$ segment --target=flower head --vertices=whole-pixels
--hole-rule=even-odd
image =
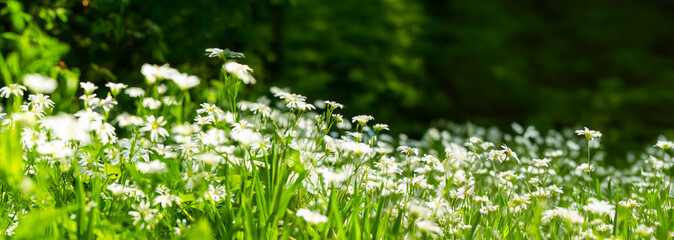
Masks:
[[[657,144],[656,142],[655,146],[664,150],[668,150],[674,147],[674,143],[670,141],[665,141],[659,140],[661,141],[657,141]]]
[[[136,165],[137,169],[141,172],[146,174],[150,174],[161,173],[166,172],[167,168],[166,169],[166,164],[158,160],[154,160],[148,163],[142,162],[137,162]]]
[[[299,217],[301,217],[306,221],[312,224],[317,224],[324,223],[328,221],[328,219],[326,216],[319,213],[314,212],[310,210],[302,208],[297,211],[296,214]]]
[[[602,133],[598,131],[588,129],[586,126],[584,129],[575,131],[577,135],[584,136],[588,141],[593,139],[596,138],[600,138],[602,135]]]
[[[128,85],[122,83],[118,83],[108,82],[105,86],[109,88],[111,93],[115,96],[119,94],[120,93],[122,89],[124,89],[128,87]]]
[[[235,75],[240,79],[246,84],[255,84],[256,82],[255,78],[250,74],[254,71],[249,66],[230,61],[224,64],[223,67],[227,72]]]
[[[149,116],[146,118],[146,122],[143,127],[139,129],[142,132],[150,132],[150,140],[155,141],[159,140],[159,137],[166,137],[169,135],[168,131],[164,128],[163,127],[166,123],[166,122],[163,117],[164,116],[161,116],[157,118],[154,116]]]
[[[49,94],[55,91],[57,84],[56,80],[48,77],[45,77],[39,74],[28,74],[23,76],[23,82],[28,88],[37,93],[44,93]]]
[[[23,96],[24,92],[25,90],[26,92],[26,87],[21,85],[15,84],[10,84],[10,85],[0,88],[0,97],[9,98],[10,95],[19,96]]]

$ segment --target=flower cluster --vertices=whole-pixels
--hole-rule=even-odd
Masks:
[[[29,233],[36,216],[55,216],[42,223],[52,229],[44,234],[50,238],[93,238],[94,234],[115,235],[119,238],[170,238],[209,232],[219,238],[241,238],[262,239],[289,236],[300,238],[421,238],[543,238],[584,239],[634,237],[651,238],[671,236],[671,223],[666,216],[671,209],[670,178],[664,171],[674,164],[667,151],[674,145],[666,139],[656,142],[661,154],[651,148],[630,168],[622,170],[606,166],[602,150],[596,147],[592,159],[576,133],[588,141],[602,136],[600,132],[588,129],[540,132],[535,128],[514,124],[512,132],[469,126],[446,124],[429,129],[420,140],[388,135],[389,126],[368,115],[353,116],[350,122],[336,112],[345,106],[333,101],[307,102],[307,97],[273,86],[270,96],[276,97],[276,104],[266,96],[247,101],[235,101],[239,83],[256,84],[250,67],[236,62],[244,56],[231,50],[207,49],[207,56],[221,59],[226,83],[222,86],[201,86],[198,77],[182,73],[166,65],[143,65],[140,72],[145,77],[146,85],[134,86],[118,83],[99,84],[81,82],[81,108],[71,114],[54,112],[55,103],[47,94],[55,90],[53,79],[31,74],[23,78],[24,84],[13,84],[0,88],[0,97],[9,99],[0,130],[3,203],[2,235],[11,236]],[[211,102],[191,102],[189,95],[213,88],[224,95]],[[6,139],[16,139],[17,149],[7,149]],[[135,102],[133,107],[119,106],[119,102]],[[25,84],[32,91],[24,101]],[[581,156],[587,151],[588,163]]]

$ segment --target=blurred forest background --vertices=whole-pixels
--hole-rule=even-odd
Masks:
[[[245,53],[259,83],[246,96],[268,95],[269,86],[287,87],[310,98],[334,100],[345,104],[344,115],[372,114],[378,122],[388,123],[395,134],[403,132],[419,138],[432,122],[441,119],[462,123],[469,121],[482,126],[498,126],[507,130],[512,122],[536,126],[541,129],[587,126],[603,132],[605,147],[619,159],[626,152],[654,143],[657,136],[662,133],[674,138],[674,1],[635,2],[621,1],[565,2],[445,1],[377,0],[364,2],[359,0],[325,1],[303,0],[292,1],[258,0],[245,1],[217,0],[166,0],[160,1],[100,0],[69,1],[63,0],[35,0],[3,3],[0,12],[0,49],[6,62],[26,62],[21,69],[4,69],[3,78],[10,72],[30,72],[33,63],[67,69],[69,76],[97,83],[115,81],[139,86],[143,80],[140,70],[142,63],[169,64],[183,71],[198,75],[204,80],[217,78],[219,66],[204,55],[204,49],[210,47],[228,48]],[[18,47],[23,53],[12,56]]]

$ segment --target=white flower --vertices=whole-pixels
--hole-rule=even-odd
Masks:
[[[389,131],[390,130],[388,125],[386,124],[378,123],[373,126],[373,130],[376,132],[381,132],[379,131],[385,130]]]
[[[162,208],[166,208],[168,206],[172,206],[173,202],[181,203],[180,202],[180,198],[177,198],[179,197],[167,193],[163,193],[154,198],[153,203],[153,205],[157,205],[157,204],[161,205]]]
[[[526,194],[522,195],[514,194],[512,199],[511,199],[509,203],[510,209],[511,212],[515,213],[520,212],[527,209],[529,204],[531,203],[529,195]]]
[[[274,95],[276,96],[283,100],[288,108],[293,109],[305,110],[310,109],[316,109],[313,105],[306,103],[306,97],[301,95],[284,92],[280,91],[282,92],[278,92]]]
[[[586,126],[584,129],[575,131],[577,135],[584,136],[588,141],[593,139],[596,138],[600,138],[602,135],[602,133],[598,131],[588,129]]]
[[[369,121],[374,120],[374,117],[367,115],[359,115],[352,118],[352,122],[357,122],[359,125],[364,126]]]
[[[79,99],[83,100],[84,104],[87,106],[96,106],[100,103],[100,99],[96,97],[96,94],[86,94],[79,97],[81,98]]]
[[[187,223],[186,219],[177,219],[177,225],[178,226],[174,227],[174,231],[175,235],[180,236],[187,230],[191,227],[187,224]]]
[[[206,164],[212,166],[214,166],[218,164],[222,161],[222,157],[216,153],[208,152],[207,153],[199,154],[196,158],[200,160]]]
[[[36,107],[40,109],[51,108],[54,106],[54,102],[46,95],[41,94],[43,93],[38,93],[33,95],[34,94],[29,95],[28,99],[33,107]]]
[[[533,159],[534,163],[534,167],[535,166],[539,168],[548,167],[548,165],[551,161],[551,159],[546,158],[544,159]]]
[[[421,220],[423,221],[418,221],[415,223],[417,227],[421,230],[425,232],[433,233],[435,234],[442,235],[443,231],[439,226],[432,221],[428,220]]]
[[[550,221],[556,217],[559,217],[573,224],[579,224],[584,222],[584,218],[575,210],[558,207],[556,209],[552,210],[547,210],[542,213],[543,216],[541,221],[545,224],[549,223]]]
[[[341,183],[346,180],[349,176],[343,171],[333,171],[327,168],[323,167],[320,168],[316,170],[321,176],[324,180],[326,184],[327,185],[328,185],[332,184],[337,185]]]
[[[142,132],[150,132],[150,140],[155,141],[159,140],[159,137],[166,137],[169,135],[168,131],[164,128],[163,127],[166,123],[166,122],[163,117],[164,116],[161,116],[157,118],[154,116],[148,116],[146,119],[146,125],[139,129]]]
[[[208,48],[204,51],[206,51],[209,58],[218,57],[225,52],[223,50],[219,48]]]
[[[233,139],[239,142],[243,145],[246,146],[250,146],[255,143],[257,143],[263,140],[263,138],[261,134],[250,129],[242,129],[237,131],[233,131],[230,133]]]
[[[401,154],[409,156],[417,156],[419,153],[419,149],[407,146],[399,146],[397,149]]]
[[[81,82],[80,85],[80,87],[84,90],[85,94],[85,95],[89,95],[93,94],[93,92],[99,88],[92,83],[90,82]]]
[[[19,96],[23,96],[24,92],[25,90],[26,92],[26,87],[16,84],[9,84],[11,85],[0,88],[0,97],[9,98],[10,95]]]
[[[43,144],[46,140],[46,135],[40,132],[38,132],[31,128],[23,128],[23,130],[21,134],[21,141],[24,146],[29,149],[34,147],[36,145]]]
[[[141,172],[147,174],[149,174],[162,173],[167,171],[166,164],[158,160],[154,160],[148,163],[142,162],[137,162],[136,165],[137,169]]]
[[[223,186],[219,186],[215,187],[213,185],[209,185],[208,189],[204,194],[205,199],[210,199],[214,202],[219,202],[224,199],[225,199],[226,195],[226,190]]]
[[[134,221],[134,224],[138,225],[142,220],[144,222],[140,224],[141,227],[145,227],[149,229],[151,224],[152,223],[156,220],[155,215],[158,211],[157,209],[151,209],[149,203],[145,201],[141,201],[140,204],[136,205],[135,204],[132,206],[135,211],[130,211],[129,213],[132,217]],[[150,225],[146,225],[146,223],[150,223]]]
[[[128,95],[133,98],[137,98],[142,96],[146,93],[145,92],[143,89],[135,87],[132,87],[127,89],[126,88],[125,93]]]
[[[120,93],[122,89],[124,89],[128,87],[128,85],[122,83],[118,83],[108,82],[105,86],[109,88],[111,93],[116,96],[116,95]]]
[[[158,109],[161,105],[161,101],[151,98],[148,97],[143,99],[142,104],[145,108],[146,107],[151,110],[155,110]]]
[[[629,199],[626,201],[621,201],[617,204],[623,207],[630,208],[635,208],[640,206],[642,205],[635,200],[633,199]]]
[[[171,78],[176,85],[182,90],[186,90],[191,88],[197,86],[200,82],[199,78],[196,76],[185,74],[180,74],[178,75],[172,77],[174,78]]]
[[[602,200],[602,201],[598,200],[595,198],[590,198],[587,205],[582,207],[584,210],[600,215],[606,215],[611,216],[614,214],[614,210],[615,206],[610,204],[607,202]]]
[[[656,142],[655,146],[660,148],[664,150],[668,150],[674,147],[674,143],[670,141],[665,141],[659,140],[661,141],[657,141],[657,144]]]
[[[255,84],[256,80],[250,73],[254,72],[253,71],[249,66],[230,61],[224,64],[223,67],[226,71],[235,75],[240,79],[241,79],[244,84]]]
[[[113,183],[105,187],[115,196],[121,196],[121,195],[126,193],[129,191],[128,188],[127,188],[122,185],[114,183]]]
[[[328,105],[329,109],[333,110],[337,108],[341,109],[345,106],[341,104],[333,101],[324,101],[324,103]]]
[[[324,215],[312,211],[304,208],[297,210],[296,215],[299,217],[301,217],[306,221],[312,224],[316,224],[325,223],[328,221],[328,218]]]
[[[577,170],[580,170],[586,173],[590,173],[594,171],[594,167],[592,165],[585,163],[584,163],[577,167]]]
[[[23,82],[28,88],[37,93],[44,93],[49,94],[55,91],[57,87],[57,81],[51,78],[43,76],[39,74],[28,74],[23,76]]]
[[[639,224],[635,230],[634,229],[635,233],[636,233],[643,236],[644,237],[646,237],[650,235],[654,232],[654,229],[643,224]]]
[[[100,139],[103,144],[112,143],[116,142],[117,136],[116,138],[115,128],[110,124],[106,122],[98,121],[94,121],[91,125],[92,129],[96,132]]]
[[[141,68],[141,73],[145,78],[148,83],[152,84],[156,82],[158,76],[159,77],[166,76],[166,72],[174,72],[169,69],[173,69],[166,65],[168,64],[161,66],[150,64],[143,64]]]
[[[251,150],[254,151],[260,150],[267,151],[271,148],[270,139],[271,138],[265,138],[262,140],[252,144],[251,146]]]
[[[210,124],[214,121],[214,117],[212,116],[205,116],[205,117],[198,115],[195,119],[194,121],[199,125],[206,125]]]
[[[119,125],[120,127],[135,126],[142,126],[144,123],[143,119],[137,116],[128,114],[129,113],[122,113],[115,118],[115,120]]]
[[[95,121],[101,121],[103,120],[103,116],[97,112],[94,111],[90,108],[85,110],[81,110],[74,114],[74,116],[78,117],[78,121],[84,123],[88,124]]]
[[[53,135],[62,140],[75,140],[79,141],[82,145],[87,145],[91,143],[90,130],[90,126],[87,124],[81,124],[80,121],[76,120],[74,116],[63,113],[56,116],[50,116],[45,119],[43,123],[43,126],[52,131]]]
[[[104,99],[100,99],[98,104],[104,111],[109,112],[112,108],[118,104],[118,102],[113,98],[109,95]]]

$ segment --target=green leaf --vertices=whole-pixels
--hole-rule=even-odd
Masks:
[[[212,234],[211,227],[209,223],[206,219],[200,219],[196,224],[192,225],[191,229],[189,230],[184,239],[189,240],[202,240],[213,239]]]
[[[104,173],[111,179],[116,179],[121,177],[121,169],[118,167],[114,165],[107,163],[106,162]]]
[[[38,211],[35,211],[30,213],[20,221],[18,226],[15,231],[15,239],[43,239],[49,237],[49,233],[48,228],[52,226],[52,222],[53,223],[57,222],[60,217],[65,217],[69,209],[55,209],[51,208]]]

